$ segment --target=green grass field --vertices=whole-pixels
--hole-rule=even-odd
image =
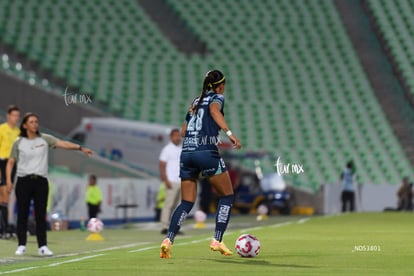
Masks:
[[[236,254],[229,257],[222,256],[218,253],[209,251],[209,240],[212,234],[212,220],[208,220],[208,229],[192,229],[193,220],[186,220],[185,235],[176,237],[171,259],[159,259],[159,245],[163,237],[159,234],[158,230],[148,224],[139,224],[128,229],[109,229],[102,231],[106,241],[97,242],[85,241],[87,233],[76,230],[57,232],[48,232],[49,246],[56,255],[48,258],[38,258],[35,237],[29,237],[27,253],[24,257],[13,256],[17,246],[16,241],[0,241],[0,274],[49,275],[234,275],[392,275],[414,275],[414,238],[413,234],[414,226],[413,213],[361,213],[335,216],[303,218],[297,217],[273,217],[266,221],[256,222],[254,217],[236,216],[232,218],[231,225],[224,240],[229,247],[233,247],[235,239],[241,234],[248,232],[258,237],[262,247],[258,257],[249,259],[240,257]]]

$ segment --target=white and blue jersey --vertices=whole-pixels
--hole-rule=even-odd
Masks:
[[[226,167],[224,162],[219,153],[217,146],[219,142],[218,136],[219,134],[220,128],[210,114],[210,104],[215,103],[219,103],[221,112],[224,116],[224,96],[210,91],[204,97],[196,113],[188,112],[186,118],[187,128],[183,142],[180,163],[180,175],[181,179],[197,179],[200,175],[204,177],[219,174],[226,171]],[[200,99],[198,98],[193,101],[192,106],[195,107]]]

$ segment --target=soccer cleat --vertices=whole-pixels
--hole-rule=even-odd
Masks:
[[[165,258],[167,259],[171,257],[171,254],[172,244],[169,238],[165,238],[161,244],[160,249],[160,258]]]
[[[18,245],[17,251],[16,249],[15,255],[20,256],[24,255],[26,250],[26,247],[22,245],[20,245],[19,247]]]
[[[226,247],[226,245],[222,242],[220,242],[215,239],[213,239],[210,244],[210,249],[213,251],[218,251],[222,254],[226,256],[230,256],[233,255],[232,251]]]
[[[53,252],[49,250],[47,246],[43,246],[39,248],[38,252],[39,256],[52,256],[53,254]]]

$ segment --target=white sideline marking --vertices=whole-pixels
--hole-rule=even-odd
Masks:
[[[40,268],[53,267],[61,265],[61,264],[70,263],[81,261],[87,259],[98,257],[105,255],[106,254],[96,254],[98,255],[87,256],[79,258],[69,260],[60,262],[53,263],[48,265],[39,266],[35,266],[24,268],[18,269],[2,272],[0,272],[0,274],[6,274],[19,272],[31,270]]]
[[[28,267],[26,268],[22,268],[8,271],[2,272],[0,272],[0,274],[4,274],[13,273],[25,271],[30,270],[37,268],[39,267]]]
[[[212,238],[209,237],[208,238],[197,240],[185,242],[180,243],[176,244],[177,246],[182,245],[194,244],[206,241],[208,241]]]
[[[148,244],[148,242],[142,242],[138,243],[130,244],[127,245],[117,246],[101,249],[94,250],[75,253],[70,253],[66,254],[56,255],[49,258],[67,257],[78,256],[78,255],[95,253],[109,251],[137,246],[141,245]],[[57,266],[61,264],[82,261],[82,260],[105,255],[106,254],[96,254],[98,255],[87,256],[79,258],[64,261],[42,266],[35,266],[17,269],[8,271],[0,272],[0,275],[5,274],[20,272],[40,268]]]
[[[250,228],[239,230],[240,233],[247,232],[251,231],[260,230],[264,228],[264,226],[261,226],[257,227]]]
[[[346,212],[348,213],[335,213],[327,215],[322,216],[322,218],[326,219],[333,218],[335,217],[348,215],[350,213]]]
[[[297,221],[298,224],[302,224],[308,221],[309,220],[311,219],[309,218],[302,218],[304,219],[299,219],[301,220]]]
[[[130,253],[144,251],[152,249],[159,248],[156,246],[149,246],[151,247],[147,247],[134,250],[133,250],[127,252]]]
[[[98,254],[96,255],[86,256],[84,257],[73,259],[65,261],[54,263],[44,266],[45,267],[53,267],[61,265],[61,264],[70,263],[81,261],[87,259],[98,257],[105,255],[106,254]]]
[[[81,252],[76,253],[72,253],[57,255],[54,257],[67,257],[76,256],[84,254],[96,253],[101,252],[110,251],[114,250],[128,248],[143,245],[150,243],[148,242],[139,242],[141,243],[136,243],[118,246],[111,247],[107,248],[94,250]]]
[[[276,228],[292,224],[292,223],[290,220],[289,222],[283,222],[285,223],[276,224],[269,227],[273,228]]]

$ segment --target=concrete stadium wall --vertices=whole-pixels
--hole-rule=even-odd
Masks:
[[[82,153],[78,151],[71,151],[60,149],[50,150],[49,160],[52,165],[57,166],[67,167],[71,172],[81,174],[94,174],[100,177],[122,177],[145,178],[151,178],[154,177],[144,172],[138,171],[127,166],[127,165],[106,159],[96,155],[89,157]]]
[[[318,191],[314,193],[315,192],[307,191],[305,190],[300,188],[290,187],[290,190],[294,197],[294,206],[311,207],[314,209],[315,214],[324,214],[323,197],[323,191],[321,190]]]
[[[387,208],[397,208],[397,192],[400,185],[378,184],[365,184],[363,185],[359,185],[356,195],[356,211],[369,212],[380,212]],[[333,183],[335,184],[328,184],[323,186],[324,210],[323,214],[335,214],[341,212],[341,196],[342,188],[340,184]]]

